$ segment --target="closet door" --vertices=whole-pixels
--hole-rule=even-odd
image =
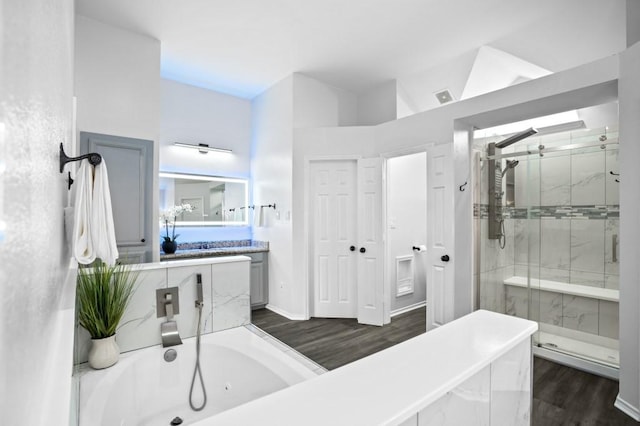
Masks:
[[[80,132],[80,153],[97,152],[102,156],[107,166],[115,231],[120,260],[126,263],[141,263],[151,261],[152,221],[152,191],[153,178],[152,173],[153,141],[90,133]]]
[[[378,158],[371,158],[358,161],[358,254],[358,288],[358,323],[382,326],[384,318],[383,307],[383,287],[384,283],[383,260],[384,247],[382,237],[382,160]]]
[[[357,243],[356,212],[357,208],[356,189],[356,161],[315,161],[310,163],[310,183],[312,193],[310,207],[313,233],[312,237],[313,257],[312,267],[314,304],[313,317],[332,317],[355,318],[357,314],[356,270],[357,266]]]
[[[452,159],[451,149],[453,144],[444,144],[431,147],[427,150],[427,294],[427,330],[433,329],[454,319],[454,260],[451,256],[453,252],[454,230],[453,223],[454,219]]]

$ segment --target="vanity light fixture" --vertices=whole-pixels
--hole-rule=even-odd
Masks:
[[[228,153],[232,153],[232,150],[228,149],[221,148],[211,147],[207,144],[200,144],[196,145],[179,142],[175,142],[174,145],[179,147],[195,149],[199,151],[202,154],[206,154],[211,151],[214,152]]]

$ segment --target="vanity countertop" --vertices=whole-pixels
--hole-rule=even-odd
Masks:
[[[257,241],[252,241],[248,244],[236,245],[236,246],[224,244],[218,247],[197,248],[193,247],[188,247],[183,249],[179,247],[177,251],[173,254],[166,254],[161,252],[160,259],[162,261],[211,257],[223,256],[240,255],[252,253],[260,253],[269,251],[268,243]]]

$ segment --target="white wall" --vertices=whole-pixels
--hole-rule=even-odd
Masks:
[[[79,131],[83,131],[152,140],[157,142],[160,112],[160,42],[152,38],[111,26],[77,14],[76,18],[75,85],[75,94],[77,98],[77,126]]]
[[[81,131],[144,139],[154,141],[153,177],[158,175],[158,147],[160,104],[160,42],[155,39],[108,25],[76,14],[75,61],[75,95],[77,99],[77,132]],[[152,184],[152,204],[158,207],[159,200],[157,179]],[[150,209],[153,213],[152,222],[152,229],[157,230],[158,218],[158,209]],[[152,247],[159,247],[159,232],[152,232]],[[159,255],[159,251],[152,251],[155,260]]]
[[[251,173],[251,101],[170,80],[162,79],[160,84],[161,94],[160,99],[161,105],[159,155],[159,170],[164,171],[232,177],[250,179]],[[179,242],[184,242],[251,239],[251,227],[182,227],[177,231],[180,235]],[[232,154],[210,152],[205,155],[197,151],[173,146],[174,142],[182,142],[191,144],[206,143],[213,147],[232,149]]]
[[[358,118],[358,100],[355,94],[345,90],[328,85],[320,81],[300,73],[293,73],[293,128],[333,126],[343,126],[356,125]]]
[[[636,43],[640,41],[640,3],[636,0],[626,0],[626,30],[627,46],[631,46]]]
[[[640,280],[640,227],[637,222],[640,215],[640,193],[637,186],[640,181],[640,169],[637,164],[640,157],[640,120],[640,78],[640,42],[636,44],[620,55],[619,103],[620,125],[619,131],[620,139],[619,153],[620,179],[620,243],[620,363],[620,387],[618,400],[615,404],[628,405],[636,419],[640,421],[640,317],[639,313],[640,301],[640,292],[638,284]]]
[[[371,89],[367,93],[361,94],[358,98],[358,125],[377,125],[398,118],[397,111],[397,97],[396,80],[391,80]]]
[[[427,239],[426,205],[427,184],[426,180],[427,174],[426,167],[427,161],[425,152],[391,158],[387,160],[387,221],[386,225],[387,241],[386,277],[390,291],[390,308],[391,312],[425,301],[426,295],[426,253],[414,251],[412,246],[426,245]],[[412,256],[414,268],[414,289],[413,293],[397,297],[396,272],[396,260],[397,256]]]
[[[166,171],[246,178],[250,175],[251,109],[251,101],[170,80],[162,79],[160,86],[161,91],[160,100],[161,104],[160,117],[160,170]],[[213,153],[201,154],[197,151],[174,147],[173,142],[181,142],[191,144],[205,143],[215,147],[234,150],[231,155]]]
[[[292,170],[293,86],[293,76],[289,76],[252,100],[252,154],[251,171],[253,182],[253,200],[255,205],[264,205],[276,203],[277,209],[265,209],[265,226],[253,228],[253,236],[255,240],[269,241],[270,246],[269,259],[269,305],[289,316],[294,316],[291,301],[291,294],[293,285],[292,272],[293,265],[292,252],[292,225],[291,210]]]
[[[0,171],[0,199],[0,221],[6,222],[6,231],[0,239],[0,384],[2,423],[27,425],[68,424],[73,339],[75,270],[67,280],[69,256],[64,244],[63,211],[67,196],[65,175],[59,173],[58,152],[60,142],[64,142],[66,150],[70,150],[72,137],[73,41],[74,4],[72,0],[40,1],[3,1],[0,7],[0,49],[3,53],[0,70]]]

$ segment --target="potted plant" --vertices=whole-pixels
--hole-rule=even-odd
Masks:
[[[194,211],[194,207],[187,203],[182,203],[184,204],[176,205],[165,211],[161,211],[160,216],[162,221],[164,221],[165,231],[165,236],[163,236],[162,249],[165,254],[174,254],[177,248],[176,238],[180,235],[175,233],[175,224],[177,217],[186,212],[190,212]],[[169,228],[172,224],[172,233],[169,237]]]
[[[79,324],[91,334],[92,344],[88,360],[91,367],[97,369],[107,368],[114,364],[118,361],[120,351],[115,340],[116,329],[134,292],[134,286],[138,277],[138,273],[131,270],[131,266],[119,264],[111,266],[99,261],[91,268],[80,268],[77,283],[77,313]]]

